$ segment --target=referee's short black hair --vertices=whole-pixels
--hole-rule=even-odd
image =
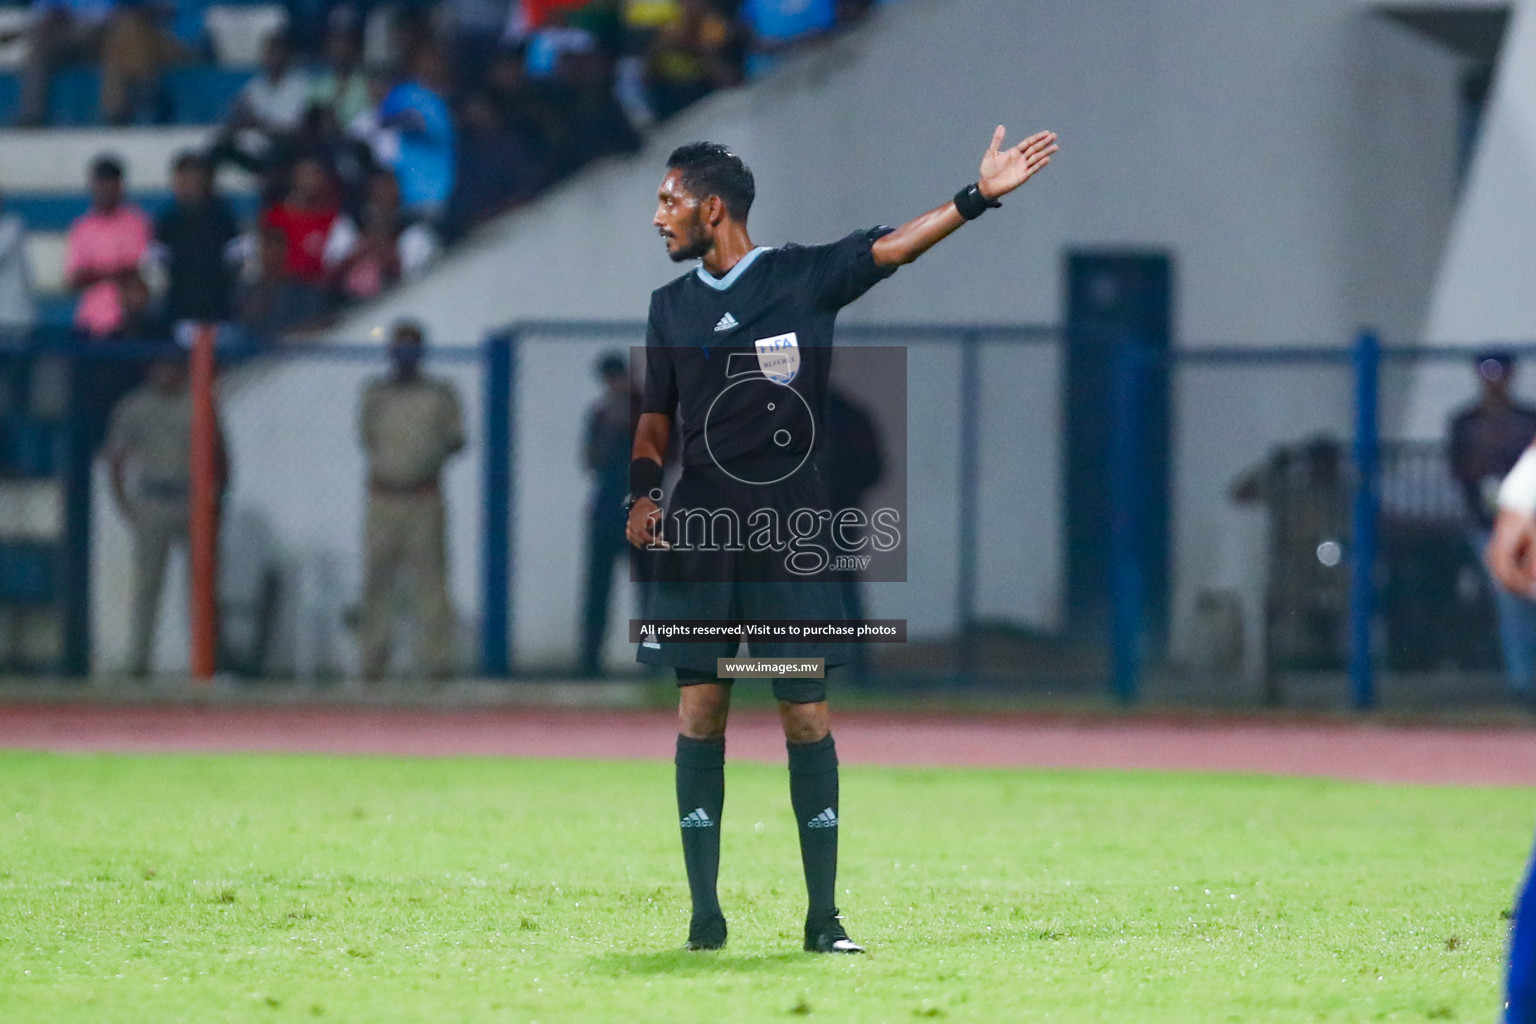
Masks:
[[[739,221],[746,220],[755,197],[755,181],[751,171],[741,159],[722,144],[699,141],[680,146],[671,153],[666,166],[680,172],[682,184],[695,196],[704,197],[712,195],[720,197],[731,217]]]

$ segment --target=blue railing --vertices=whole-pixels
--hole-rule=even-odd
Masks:
[[[1381,514],[1382,442],[1379,423],[1383,372],[1396,365],[1469,361],[1472,347],[1382,345],[1373,333],[1363,332],[1351,345],[1256,348],[1221,346],[1158,351],[1131,337],[1073,337],[1072,343],[1103,345],[1113,367],[1107,406],[1111,432],[1108,515],[1102,525],[1103,542],[1111,556],[1109,629],[1102,639],[1110,660],[1105,689],[1116,701],[1133,702],[1141,695],[1149,646],[1148,606],[1150,581],[1144,526],[1148,466],[1141,446],[1135,443],[1147,424],[1147,383],[1168,370],[1214,367],[1330,367],[1353,381],[1350,420],[1353,426],[1349,541],[1348,692],[1351,705],[1364,710],[1376,704],[1378,670],[1372,639],[1376,618],[1377,524]],[[517,547],[513,540],[519,484],[517,421],[518,401],[530,382],[519,379],[520,354],[531,344],[581,338],[639,345],[645,325],[627,321],[528,321],[494,333],[477,346],[434,345],[432,358],[481,368],[484,437],[480,465],[483,520],[480,538],[480,669],[490,677],[513,677],[520,667],[513,640],[516,617]],[[976,678],[977,646],[970,641],[981,623],[980,590],[985,571],[982,524],[986,499],[982,457],[987,445],[983,397],[987,377],[983,343],[1061,347],[1069,342],[1061,328],[1048,325],[846,324],[838,332],[842,345],[935,342],[955,346],[958,356],[953,380],[956,450],[954,509],[954,671],[946,678],[961,682]],[[69,642],[68,672],[85,671],[87,593],[78,583],[89,556],[87,452],[80,447],[79,428],[65,423],[64,448],[73,470],[65,472],[65,532],[73,539],[67,559]],[[165,346],[145,344],[78,345],[59,342],[32,350],[83,359],[144,359],[166,350]],[[278,358],[379,360],[379,345],[286,346],[273,352]],[[1536,345],[1502,346],[1518,356],[1536,358]]]

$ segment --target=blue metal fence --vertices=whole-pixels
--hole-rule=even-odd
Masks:
[[[1105,582],[1112,607],[1107,630],[1100,642],[1107,657],[1101,685],[1115,701],[1135,702],[1159,653],[1148,623],[1149,580],[1144,525],[1148,467],[1138,438],[1147,425],[1147,383],[1183,371],[1211,368],[1250,370],[1259,376],[1289,368],[1319,367],[1351,381],[1350,500],[1347,672],[1349,704],[1361,710],[1374,706],[1378,697],[1377,525],[1381,514],[1383,377],[1398,369],[1440,363],[1469,364],[1472,347],[1387,346],[1365,330],[1349,345],[1270,347],[1215,346],[1159,351],[1131,336],[1070,339],[1051,325],[899,325],[847,324],[838,331],[841,345],[935,345],[954,352],[942,378],[923,383],[950,390],[941,410],[917,408],[918,422],[953,409],[953,482],[953,537],[948,537],[954,589],[937,589],[931,600],[952,602],[948,667],[930,673],[949,685],[976,682],[982,674],[979,634],[987,625],[983,592],[999,580],[986,550],[987,524],[1008,511],[989,477],[988,458],[1011,439],[988,435],[988,416],[996,412],[995,359],[1003,349],[1057,355],[1036,365],[1065,369],[1061,351],[1068,344],[1098,344],[1113,365],[1106,405],[1112,438],[1107,476],[1109,514],[1099,527],[1114,570]],[[523,482],[516,453],[532,439],[517,436],[519,399],[538,383],[519,374],[528,346],[584,340],[639,345],[645,325],[635,322],[522,322],[492,334],[477,346],[434,346],[434,358],[478,366],[481,383],[479,586],[479,670],[488,677],[507,678],[529,671],[515,644],[519,571],[515,511]],[[61,432],[64,531],[71,540],[61,574],[68,634],[63,672],[84,673],[88,662],[86,566],[90,560],[88,453],[76,415]],[[79,347],[55,344],[36,351],[72,359],[141,359],[164,349],[154,346]],[[283,348],[274,358],[377,360],[381,350],[373,344]],[[1536,345],[1512,347],[1516,355],[1536,357]],[[1061,381],[1052,381],[1036,395],[1064,391]],[[933,465],[915,470],[932,477]],[[1298,407],[1298,429],[1307,421]]]
[[[838,328],[839,346],[896,345],[924,342],[957,345],[960,354],[955,399],[958,410],[957,516],[954,549],[957,578],[954,615],[954,678],[965,680],[973,674],[974,647],[968,641],[977,624],[979,547],[982,347],[988,344],[1038,346],[1058,345],[1061,331],[1050,325],[849,324]],[[484,540],[482,648],[484,672],[498,676],[515,676],[520,668],[512,638],[517,609],[509,591],[516,576],[512,565],[516,544],[503,542],[504,532],[513,528],[510,510],[517,502],[519,475],[487,447],[483,491],[497,507],[487,506],[484,521],[497,535]],[[491,359],[487,366],[487,437],[511,437],[516,388],[511,374],[519,362],[519,350],[528,344],[555,343],[578,338],[641,345],[645,335],[644,323],[617,321],[526,321],[496,332],[487,343]],[[511,405],[501,406],[491,400],[491,392],[512,392]]]
[[[1361,710],[1375,704],[1377,667],[1373,649],[1381,437],[1378,427],[1382,363],[1467,359],[1472,349],[1461,347],[1383,346],[1372,332],[1363,332],[1349,345],[1260,347],[1212,346],[1161,351],[1142,344],[1133,336],[1066,338],[1061,328],[1049,325],[848,325],[839,329],[839,342],[844,345],[937,342],[958,347],[956,390],[958,453],[954,556],[956,568],[954,670],[945,677],[958,683],[974,680],[978,613],[983,434],[984,344],[1064,346],[1069,343],[1101,345],[1114,370],[1107,405],[1113,440],[1108,478],[1110,514],[1101,529],[1114,569],[1106,582],[1111,600],[1110,628],[1103,641],[1109,656],[1104,691],[1121,703],[1137,701],[1153,647],[1147,623],[1148,581],[1143,525],[1146,464],[1138,438],[1147,425],[1147,386],[1155,374],[1192,368],[1334,367],[1353,378],[1352,521],[1349,539],[1348,700]],[[483,669],[493,675],[515,675],[519,666],[510,638],[515,608],[507,590],[515,576],[511,562],[516,545],[502,542],[518,486],[517,473],[487,450],[484,489],[489,501],[485,521],[497,536],[485,538]],[[559,322],[522,322],[496,334],[488,345],[487,438],[511,440],[512,409],[489,400],[490,392],[514,393],[512,372],[520,345],[581,337],[637,343],[645,328],[638,322]]]

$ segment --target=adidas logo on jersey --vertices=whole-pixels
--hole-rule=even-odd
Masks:
[[[815,817],[806,823],[808,828],[831,828],[838,826],[838,819],[836,813],[832,808],[828,807]]]
[[[682,828],[706,828],[713,827],[714,823],[709,817],[703,808],[697,808],[682,819],[680,823]]]
[[[723,333],[737,328],[740,325],[730,312],[726,312],[718,322],[714,328],[714,333]]]

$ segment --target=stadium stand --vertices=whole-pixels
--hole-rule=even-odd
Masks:
[[[177,153],[206,147],[259,69],[263,48],[274,33],[288,31],[299,44],[312,107],[322,99],[338,117],[311,117],[276,153],[263,181],[223,170],[219,187],[253,235],[244,252],[253,255],[261,198],[283,192],[282,173],[300,152],[322,151],[337,171],[340,207],[359,213],[372,163],[410,174],[398,153],[413,153],[411,107],[389,124],[376,114],[398,108],[396,84],[407,79],[412,54],[428,43],[448,44],[456,74],[447,95],[459,137],[457,175],[469,192],[452,197],[429,227],[449,241],[602,155],[636,149],[636,131],[719,88],[737,84],[789,44],[863,17],[871,2],[789,2],[785,0],[521,0],[496,4],[285,4],[191,0],[155,9],[183,52],[152,94],[134,106],[128,127],[103,129],[102,71],[96,62],[60,63],[50,77],[45,129],[7,131],[0,159],[0,195],[25,226],[41,330],[67,329],[73,304],[63,278],[64,235],[88,205],[82,169],[100,152],[124,158],[132,200],[154,217],[170,203],[167,168]],[[34,12],[17,4],[0,6],[0,125],[20,122]],[[341,92],[324,35],[354,39],[361,58]],[[504,31],[489,34],[472,20],[470,8],[504,8]],[[303,20],[311,8],[327,15],[318,31]],[[353,117],[360,101],[371,113]]]

